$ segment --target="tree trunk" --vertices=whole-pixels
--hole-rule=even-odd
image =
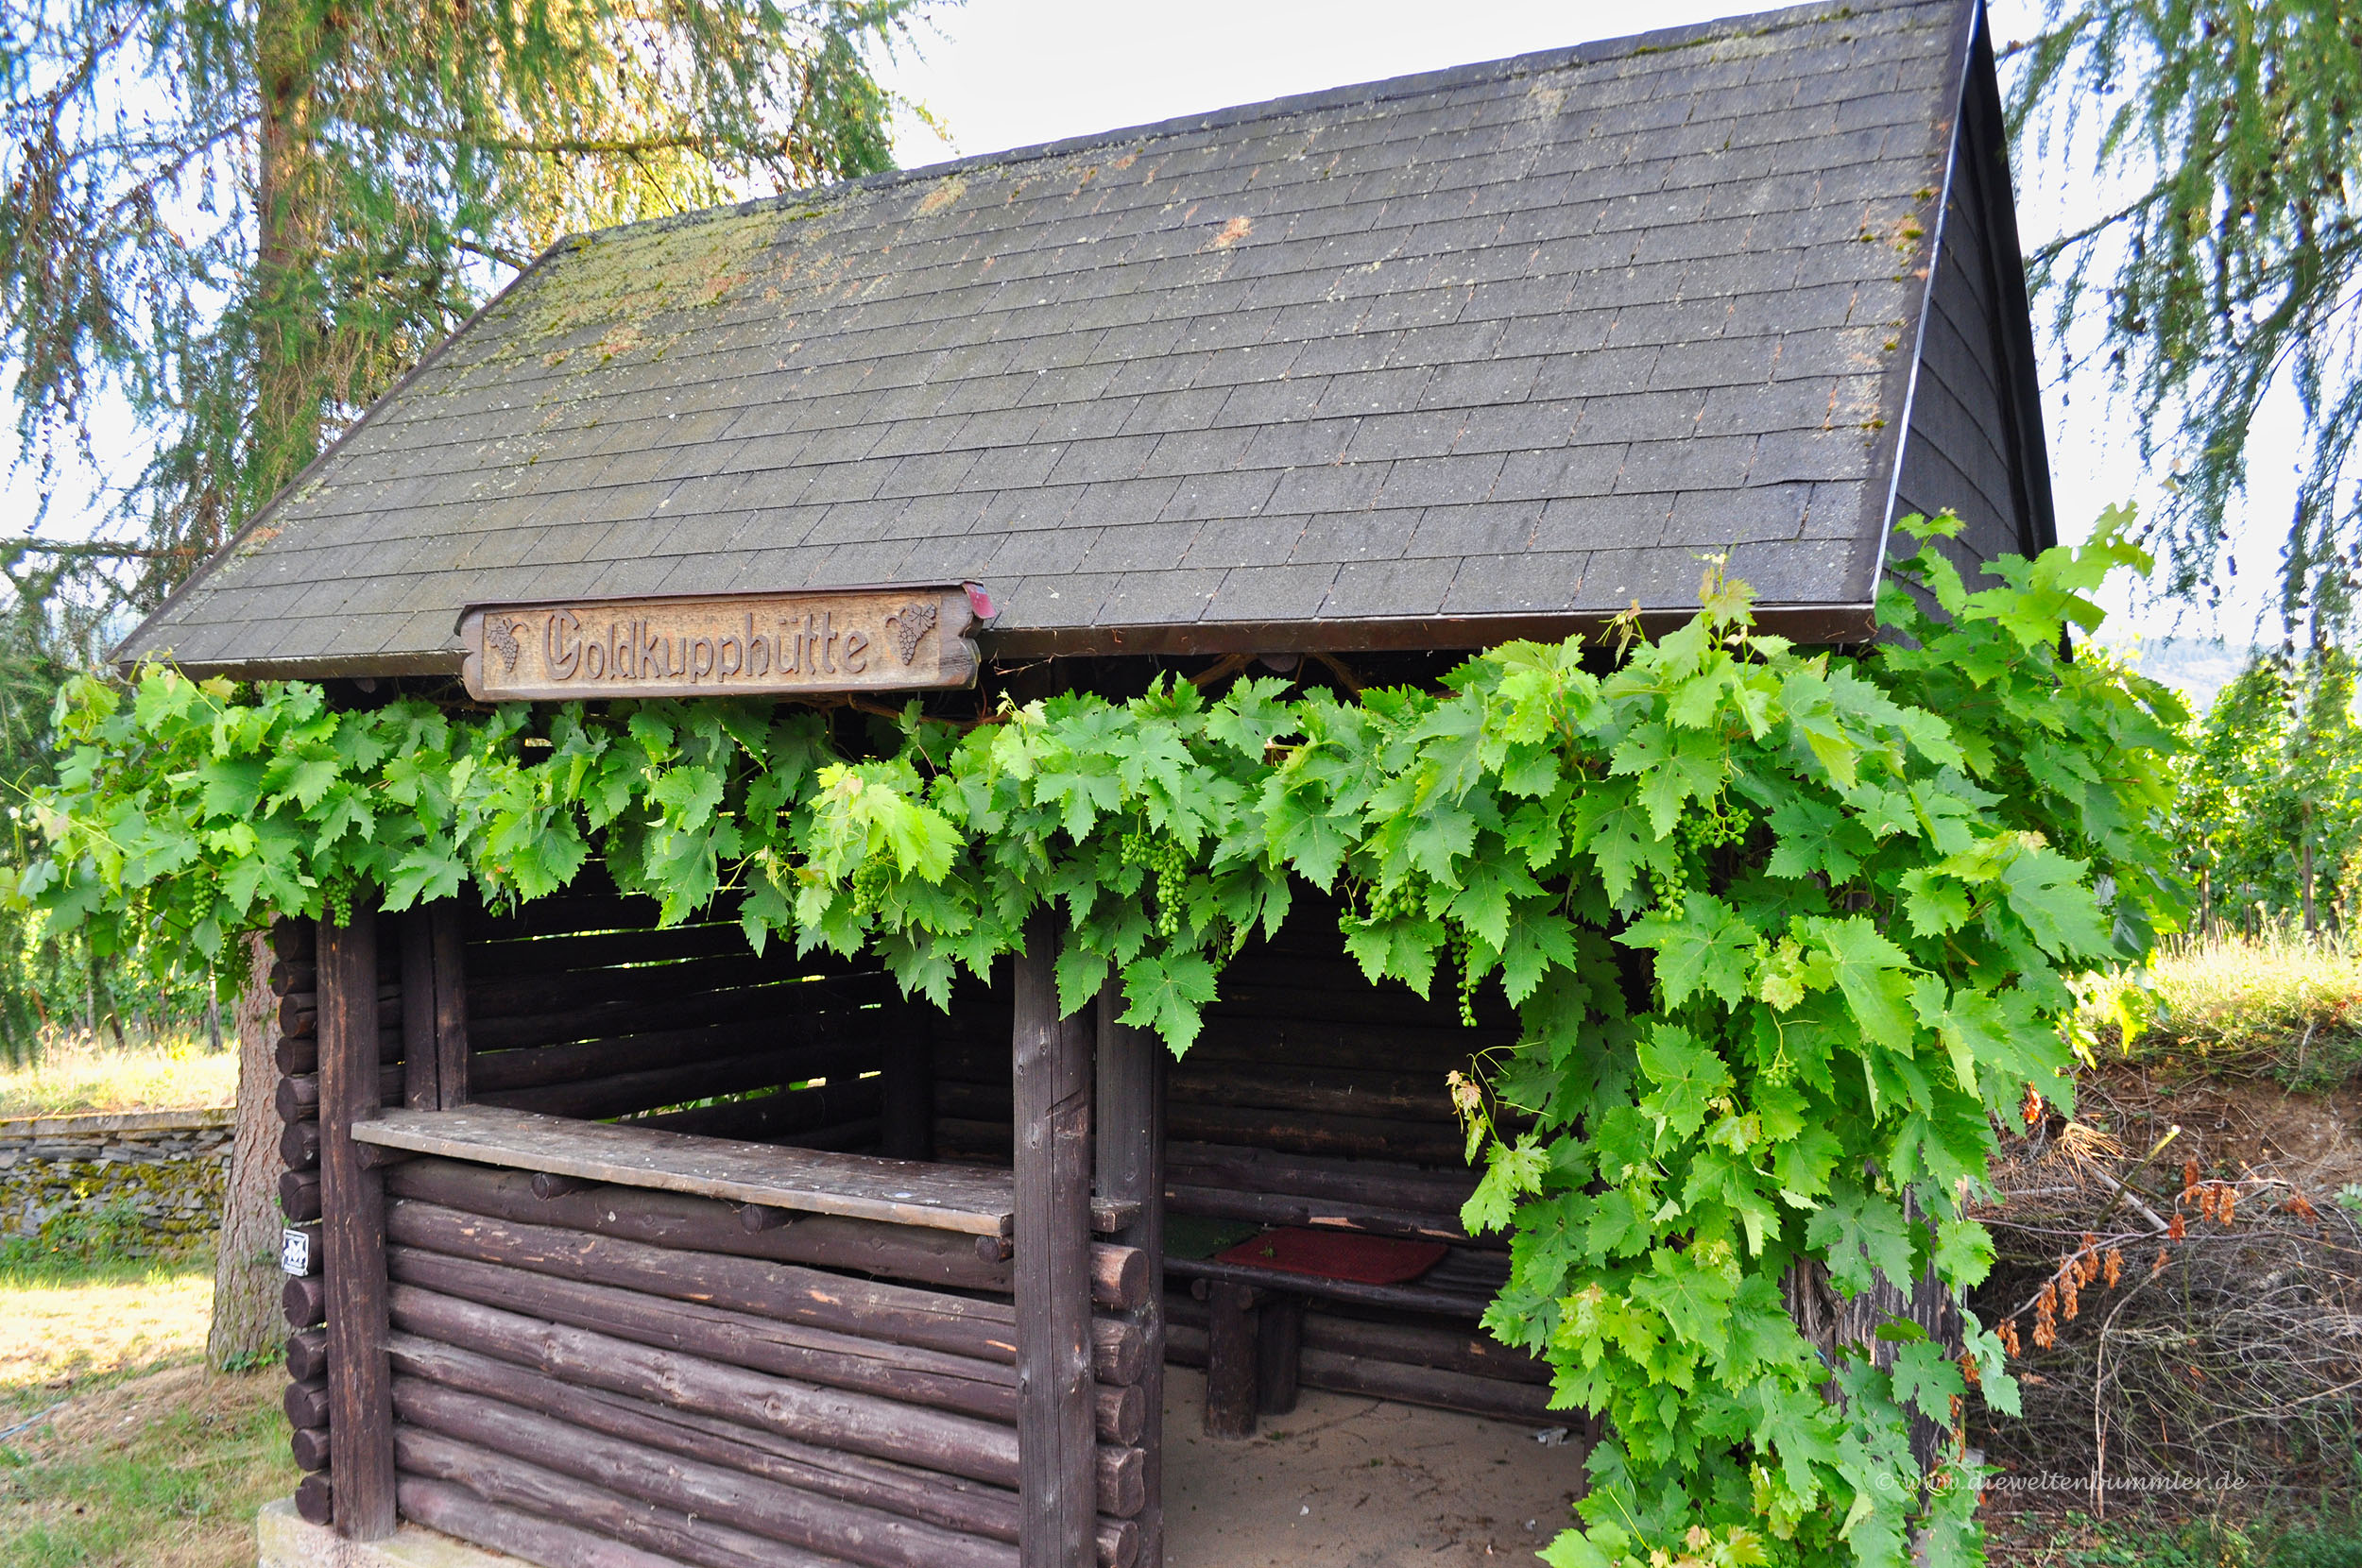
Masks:
[[[262,0],[255,16],[260,121],[256,178],[258,244],[255,273],[256,350],[255,412],[249,438],[245,503],[248,513],[265,504],[319,452],[325,406],[323,304],[318,263],[323,245],[323,173],[317,152],[317,76],[334,45],[333,26],[297,0]]]
[[[2315,872],[2312,821],[2313,811],[2310,800],[2302,805],[2300,824],[2300,847],[2302,877],[2302,904],[2303,927],[2308,937],[2318,932],[2315,906]]]
[[[249,974],[235,1014],[239,1064],[234,1143],[217,1244],[215,1286],[207,1349],[207,1364],[216,1372],[252,1365],[269,1356],[276,1345],[282,1285],[277,1261],[281,1226],[277,1203],[281,1126],[272,1102],[278,1073],[272,1058],[270,1020],[275,1005],[267,981],[270,957],[265,935],[248,936]]]

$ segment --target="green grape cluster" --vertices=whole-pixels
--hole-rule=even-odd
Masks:
[[[1425,913],[1424,899],[1419,890],[1407,879],[1388,884],[1373,884],[1368,892],[1369,921],[1375,924],[1396,919],[1418,918]]]
[[[1154,922],[1158,938],[1169,941],[1179,933],[1182,888],[1190,867],[1190,853],[1175,840],[1137,829],[1125,833],[1119,845],[1122,864],[1143,866],[1154,878]]]
[[[1457,968],[1457,996],[1459,1014],[1463,1027],[1473,1029],[1477,1024],[1474,1002],[1481,980],[1473,941],[1464,933],[1456,932],[1451,943],[1452,957]]]
[[[885,895],[894,881],[894,869],[883,857],[872,857],[861,862],[849,880],[848,891],[858,916],[865,919],[882,909]]]
[[[1716,849],[1743,843],[1754,825],[1754,814],[1743,806],[1736,805],[1725,794],[1713,801],[1708,809],[1686,814],[1679,822],[1677,830],[1686,847],[1702,856]]]
[[[352,915],[352,894],[350,888],[338,887],[326,890],[325,898],[328,917],[331,923],[339,927],[350,927]]]
[[[1644,874],[1651,882],[1653,904],[1669,915],[1677,917],[1684,912],[1689,888],[1686,878],[1679,873],[1652,865],[1644,868]]]

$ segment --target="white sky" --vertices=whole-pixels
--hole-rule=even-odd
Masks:
[[[1759,6],[1737,0],[1657,0],[1642,7],[1588,0],[968,0],[922,26],[915,44],[884,73],[891,87],[926,105],[952,134],[950,147],[915,120],[901,126],[897,157],[905,167],[1351,83],[1699,21]],[[2080,539],[2100,508],[2150,491],[2130,435],[2110,418],[2104,383],[2059,387],[2045,375],[2045,404],[2062,537]],[[2255,591],[2268,585],[2293,491],[2285,474],[2296,454],[2294,422],[2285,409],[2264,423],[2254,463],[2253,540],[2239,553],[2241,594],[2219,618],[2192,611],[2178,622],[2180,633],[2246,640],[2254,623]],[[2019,169],[2021,225],[2030,247],[2096,200],[2080,169]],[[79,470],[60,475],[46,533],[83,534],[97,513],[101,476]],[[28,524],[42,489],[34,476],[18,471],[0,484],[0,509],[8,533]],[[137,464],[138,437],[118,420],[97,432],[104,469],[121,479]],[[2111,623],[2110,631],[2162,635],[2177,629],[2174,606],[2142,608]],[[1994,33],[2005,41],[2031,25],[2035,0],[1994,0]]]

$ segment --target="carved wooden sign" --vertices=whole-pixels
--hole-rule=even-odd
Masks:
[[[462,680],[471,695],[485,701],[602,699],[619,697],[793,694],[967,687],[974,682],[979,657],[967,632],[989,606],[980,588],[936,584],[921,586],[478,605],[462,611],[458,629],[465,645]]]

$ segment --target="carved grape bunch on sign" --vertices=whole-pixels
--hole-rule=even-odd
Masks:
[[[892,627],[896,648],[904,665],[913,664],[921,639],[936,624],[939,613],[936,605],[926,603],[904,604],[895,614],[886,618],[887,624]]]
[[[500,654],[506,671],[514,673],[520,655],[520,645],[514,634],[517,628],[505,617],[494,616],[486,622],[486,638],[492,649]]]

